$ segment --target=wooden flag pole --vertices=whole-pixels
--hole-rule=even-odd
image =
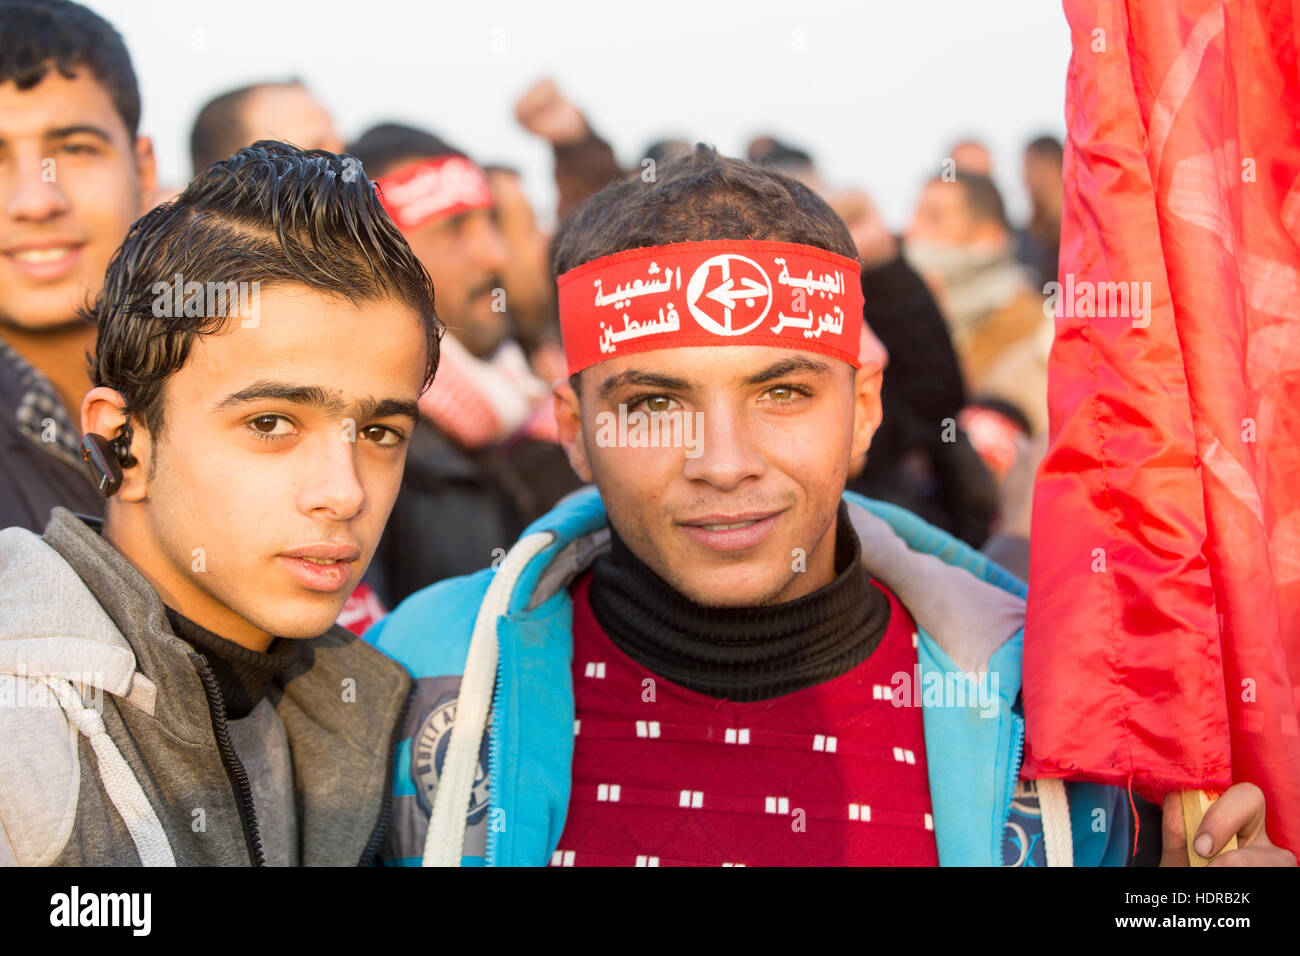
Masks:
[[[1187,853],[1190,867],[1202,867],[1208,865],[1209,859],[1200,856],[1193,847],[1194,840],[1205,812],[1213,800],[1202,790],[1185,790],[1180,792],[1181,803],[1185,828]],[[1220,853],[1238,849],[1235,834],[1228,841]]]

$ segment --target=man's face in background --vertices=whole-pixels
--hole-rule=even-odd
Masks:
[[[962,186],[958,183],[935,180],[924,187],[911,224],[906,233],[906,239],[943,243],[957,246],[969,244],[977,239],[976,224],[971,214]]]
[[[266,85],[251,93],[241,107],[240,114],[248,145],[262,139],[273,139],[290,143],[305,149],[321,149],[340,154],[345,146],[327,109],[305,88],[298,85]]]
[[[437,293],[437,311],[450,333],[476,357],[485,357],[491,354],[509,334],[509,324],[504,296],[496,290],[503,289],[502,272],[508,261],[507,247],[490,209],[472,209],[427,223],[404,234],[412,250],[430,274]]]
[[[151,141],[132,138],[105,88],[86,70],[77,70],[70,80],[53,67],[35,87],[21,91],[13,81],[0,84],[0,323],[33,331],[51,329],[77,322],[75,310],[99,293],[108,262],[134,220],[142,211],[142,196],[151,195],[157,183]]]
[[[496,202],[496,221],[508,251],[508,258],[500,272],[507,294],[507,311],[520,331],[536,336],[555,323],[552,285],[548,252],[549,236],[539,228],[535,213],[523,189],[519,175],[510,170],[495,169],[486,171]]]
[[[1052,158],[1027,149],[1024,156],[1023,178],[1027,190],[1036,206],[1040,206],[1050,209],[1059,209],[1063,201],[1063,176],[1061,163]]]

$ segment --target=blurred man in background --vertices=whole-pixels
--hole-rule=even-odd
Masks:
[[[495,201],[496,222],[507,248],[507,256],[500,273],[506,295],[507,312],[516,338],[527,354],[534,370],[545,383],[566,375],[549,262],[549,234],[541,229],[532,205],[524,191],[520,171],[504,165],[490,165],[484,169]]]
[[[953,161],[957,171],[975,174],[992,178],[992,161],[990,153],[986,145],[976,139],[963,139],[953,144],[949,151],[949,156]]]
[[[828,186],[815,167],[811,154],[797,147],[784,142],[771,135],[762,135],[751,139],[747,149],[747,157],[750,162],[775,170],[798,180],[813,189],[824,193],[828,191]]]
[[[556,443],[549,384],[534,376],[521,347],[512,339],[504,277],[510,253],[495,218],[495,199],[483,170],[464,153],[429,132],[397,124],[383,124],[366,131],[349,149],[377,182],[383,204],[434,281],[439,315],[446,326],[438,377],[419,402],[423,421],[414,433],[403,485],[368,578],[388,608],[428,583],[472,571],[504,550],[530,521],[580,484]]]
[[[241,148],[263,139],[279,140],[306,149],[321,149],[336,153],[342,152],[343,142],[336,130],[330,113],[300,81],[290,80],[282,82],[259,83],[226,92],[212,99],[200,109],[191,132],[190,148],[193,171],[196,174],[211,164],[225,159]]]
[[[984,176],[959,171],[952,182],[936,176],[926,184],[905,239],[904,252],[911,263],[930,283],[943,310],[969,393],[977,400],[998,402],[1000,411],[1031,436],[1046,430],[1046,358],[1052,335],[1052,321],[1043,311],[1043,298],[1017,258],[1001,195],[992,181]]]
[[[103,502],[85,478],[78,449],[80,401],[90,384],[85,353],[94,346],[96,330],[77,313],[98,294],[110,258],[157,184],[152,141],[138,135],[140,98],[135,74],[122,38],[105,20],[79,5],[61,0],[4,0],[0,7],[6,41],[0,47],[0,527],[15,525],[42,531],[55,504],[94,516],[103,515]]]
[[[1021,261],[1034,270],[1042,285],[1057,280],[1062,214],[1064,198],[1063,163],[1063,146],[1060,140],[1052,136],[1043,136],[1035,139],[1026,146],[1024,154],[1023,179],[1032,204],[1031,217],[1024,230],[1020,232],[1017,255]]]
[[[999,505],[994,481],[964,430],[956,422],[966,401],[966,389],[945,321],[927,285],[902,255],[899,240],[888,230],[870,198],[860,190],[848,189],[831,193],[829,203],[846,224],[858,250],[867,323],[888,351],[881,389],[883,415],[868,454],[851,468],[848,489],[904,507],[977,548],[985,542]]]

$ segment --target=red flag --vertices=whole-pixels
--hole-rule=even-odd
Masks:
[[[1050,448],[1036,483],[1025,654],[1026,777],[1073,777],[1126,786],[1157,802],[1171,789],[1221,789],[1240,780],[1259,784],[1266,794],[1269,836],[1275,844],[1300,852],[1300,329],[1300,85],[1296,51],[1297,8],[1287,4],[1185,0],[1179,3],[1065,0],[1074,46],[1067,84],[1066,196],[1056,308],[1057,336],[1049,363]]]

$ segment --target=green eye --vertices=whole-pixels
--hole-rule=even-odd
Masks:
[[[646,400],[646,406],[648,411],[653,412],[664,412],[669,410],[672,400],[665,396],[655,396]]]
[[[781,405],[786,405],[798,403],[802,399],[809,397],[812,393],[804,387],[787,385],[776,385],[768,388],[765,394],[772,404]]]

